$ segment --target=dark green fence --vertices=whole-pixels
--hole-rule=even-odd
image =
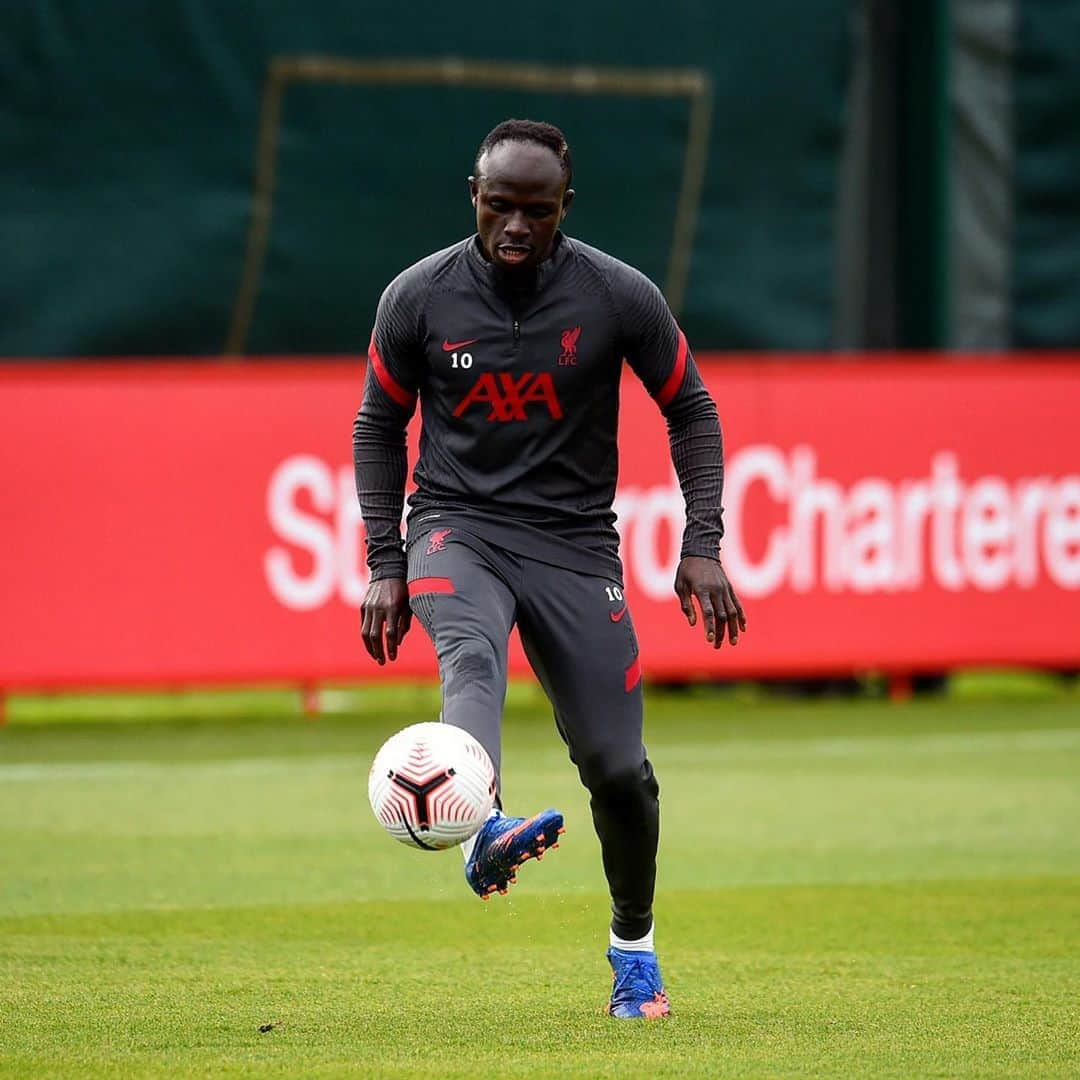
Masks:
[[[1080,60],[1080,6],[1075,3],[1046,4],[1026,0],[1018,5],[1014,86],[1015,110],[1014,230],[1012,276],[1012,345],[1019,347],[1080,346]]]
[[[0,8],[0,241],[0,355],[352,352],[365,347],[377,295],[400,267],[472,231],[464,182],[476,144],[492,125],[509,115],[550,119],[566,129],[576,158],[578,196],[567,230],[637,265],[663,285],[697,347],[823,347],[829,343],[833,311],[834,221],[848,43],[844,0],[755,4],[581,2],[568,9],[525,11],[498,5],[295,3],[290,0],[133,4],[118,0],[26,0]]]

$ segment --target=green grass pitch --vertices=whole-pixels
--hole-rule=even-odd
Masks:
[[[17,709],[0,736],[0,1075],[16,1077],[148,1076],[309,1077],[1080,1076],[1080,696],[1073,689],[1038,700],[824,701],[792,704],[711,692],[651,697],[647,740],[661,781],[663,818],[656,937],[674,1012],[666,1023],[617,1023],[600,1015],[610,980],[605,960],[607,903],[586,801],[544,708],[527,692],[514,701],[507,719],[505,785],[510,811],[562,807],[569,827],[559,851],[524,867],[512,893],[484,905],[465,890],[460,855],[415,853],[386,838],[366,807],[366,771],[372,752],[393,729],[432,716],[430,693],[345,697],[350,712],[301,721],[272,694],[225,707],[143,702],[125,706],[144,720],[52,724],[65,706]]]

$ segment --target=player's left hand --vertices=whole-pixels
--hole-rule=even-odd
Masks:
[[[726,631],[731,645],[736,645],[740,634],[746,630],[745,614],[719,560],[698,556],[687,556],[681,560],[675,577],[674,589],[690,626],[696,625],[697,615],[693,602],[694,597],[701,609],[706,639],[715,648],[720,648]]]

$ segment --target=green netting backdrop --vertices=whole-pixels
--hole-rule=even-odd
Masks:
[[[1080,342],[1080,61],[1080,5],[1073,3],[1046,4],[1026,0],[1018,5],[1014,94],[1015,109],[1014,224],[1012,271],[1012,345],[1019,348],[1077,347]]]
[[[352,60],[461,58],[513,64],[704,72],[711,82],[712,121],[682,320],[696,348],[816,348],[828,346],[833,318],[834,223],[848,53],[847,4],[841,0],[747,4],[584,0],[570,8],[533,11],[484,2],[465,7],[429,2],[396,5],[278,0],[179,0],[166,4],[134,4],[118,0],[29,0],[0,7],[0,244],[0,355],[220,354],[227,338],[247,254],[261,100],[271,58],[315,54]],[[351,352],[365,348],[377,294],[400,267],[472,231],[463,179],[481,135],[508,114],[550,119],[566,129],[576,158],[578,199],[567,230],[634,263],[664,283],[690,122],[688,99],[488,88],[348,85],[308,82],[289,85],[280,103],[272,218],[243,349],[252,353]]]

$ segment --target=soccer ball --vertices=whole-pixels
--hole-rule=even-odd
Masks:
[[[463,729],[445,723],[428,722],[409,726],[388,739],[376,754],[369,773],[368,794],[374,814],[389,834],[401,842],[423,850],[440,850],[456,846],[474,835],[488,817],[494,804],[496,785],[493,763],[481,744]]]

